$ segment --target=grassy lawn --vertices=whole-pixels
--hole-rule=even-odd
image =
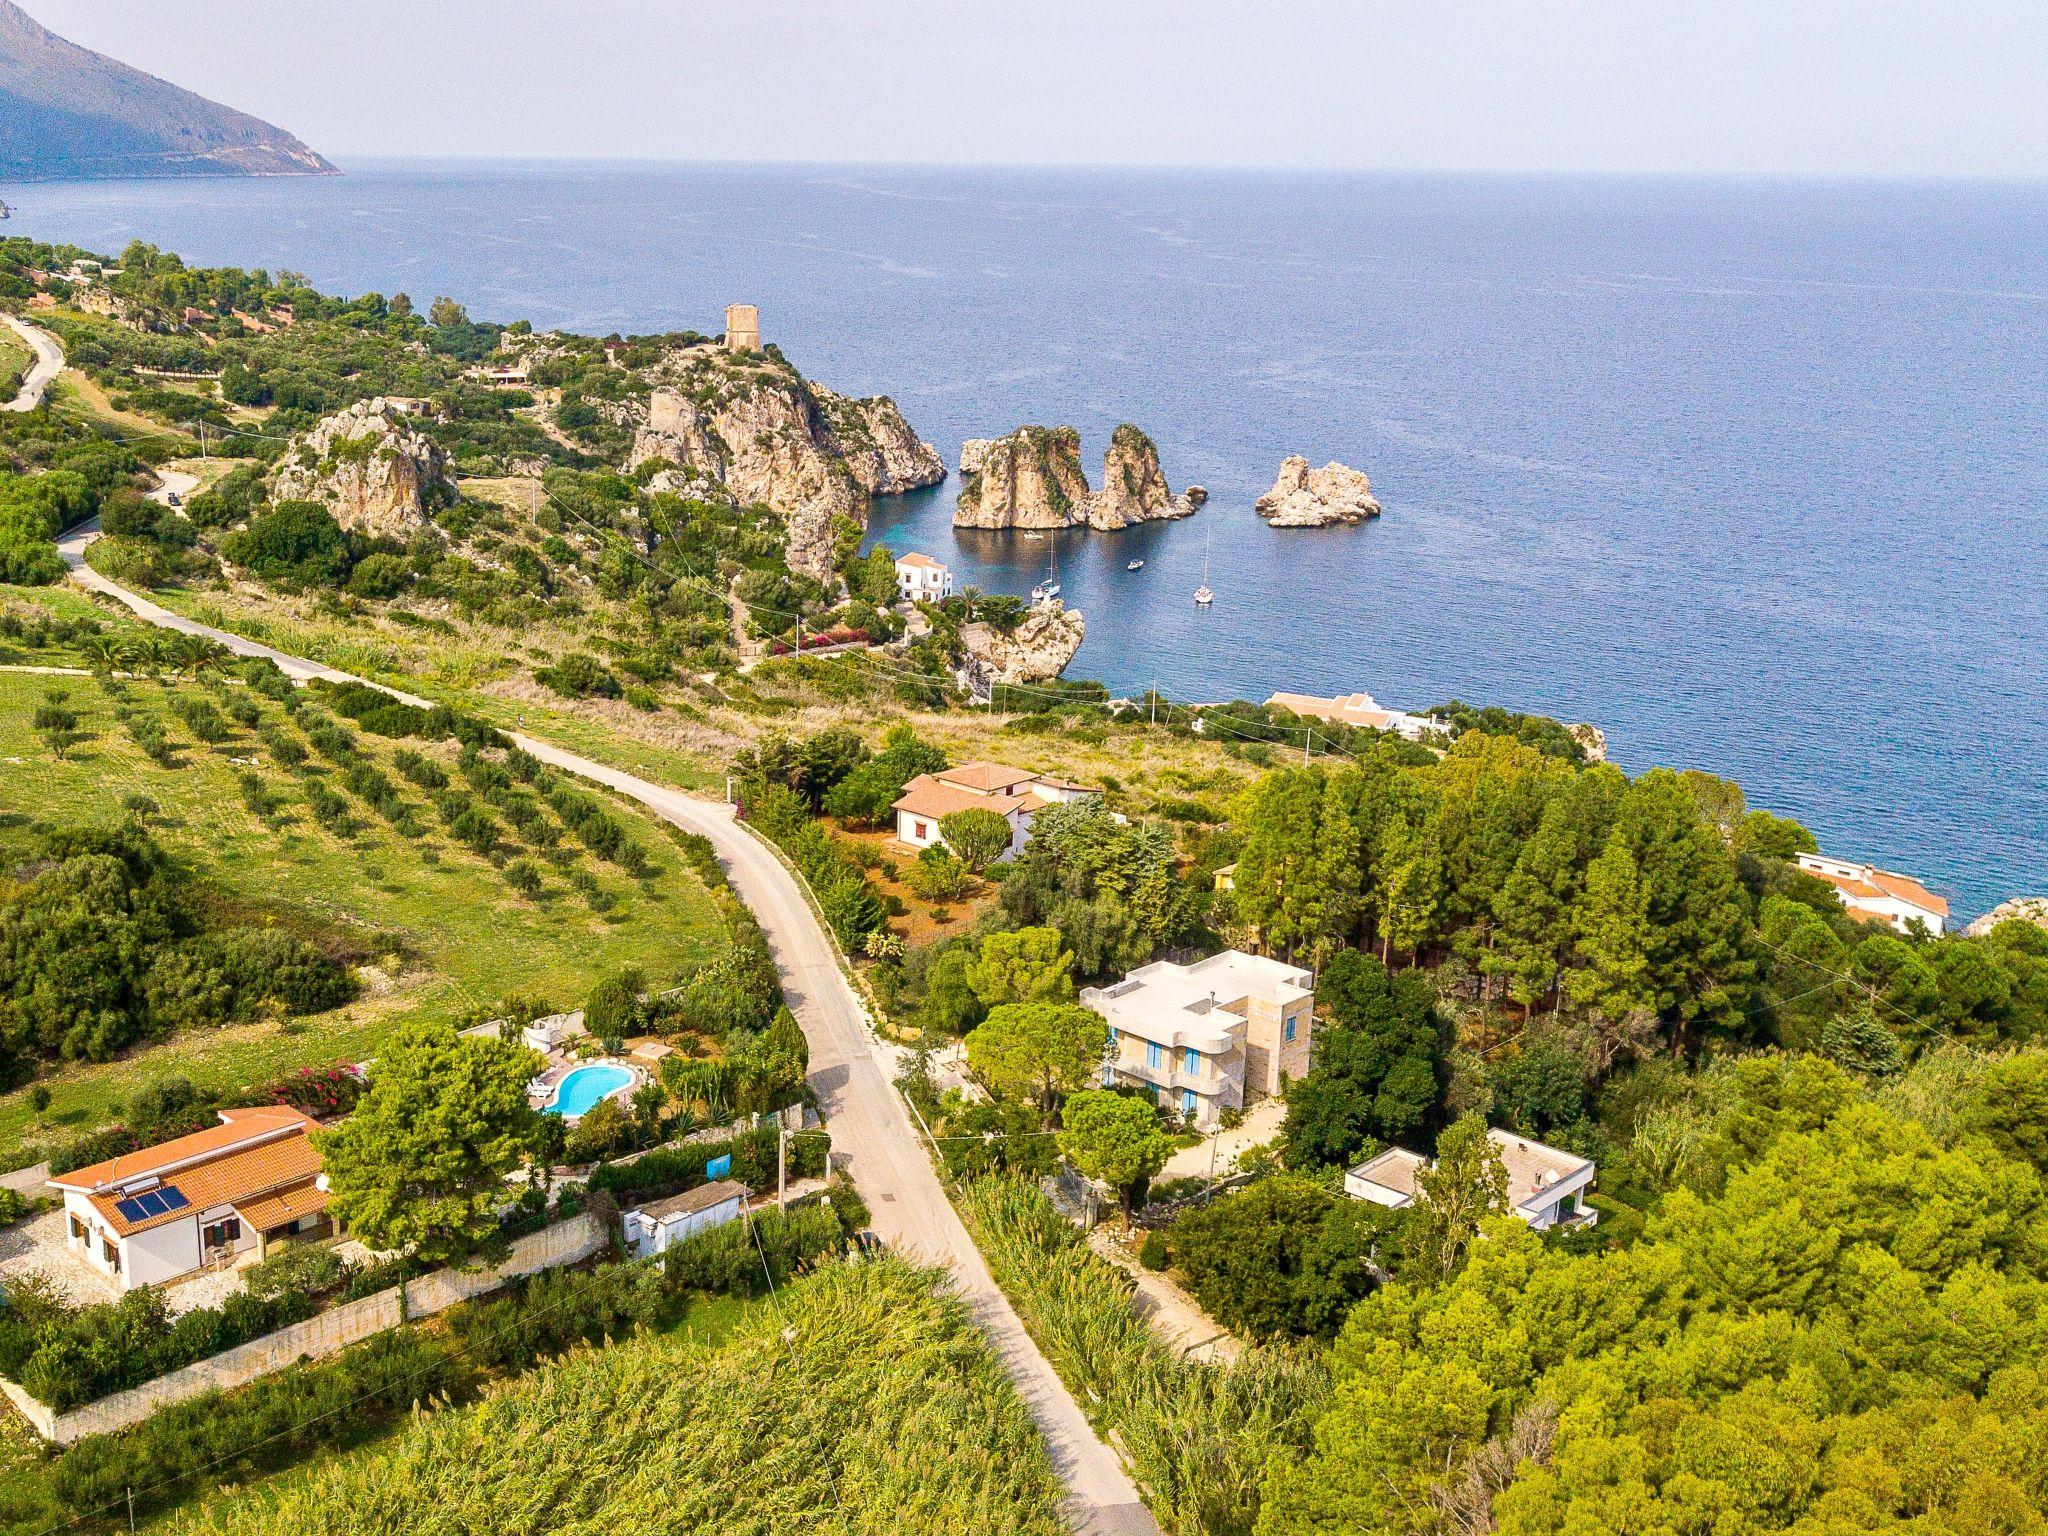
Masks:
[[[11,328],[0,327],[0,399],[10,399],[17,393],[21,381],[32,364],[32,353]]]
[[[397,1021],[419,1015],[454,1018],[514,993],[571,1008],[609,970],[636,965],[657,985],[681,976],[708,953],[717,929],[706,897],[659,828],[617,801],[608,805],[651,859],[652,873],[637,881],[563,837],[551,856],[530,850],[544,882],[537,898],[520,895],[497,865],[455,842],[419,792],[391,767],[392,752],[409,744],[453,772],[453,744],[394,743],[363,732],[358,747],[397,785],[425,831],[402,837],[365,805],[350,799],[353,833],[341,837],[314,821],[304,787],[312,779],[344,794],[340,771],[312,753],[304,776],[285,770],[243,726],[217,745],[204,745],[168,707],[178,696],[249,702],[294,737],[280,706],[236,685],[123,683],[117,700],[97,681],[0,672],[0,854],[19,849],[40,825],[117,822],[130,795],[153,802],[146,824],[163,847],[206,879],[224,902],[264,921],[343,934],[373,959],[359,1000],[327,1015],[235,1025],[149,1047],[116,1062],[57,1064],[44,1080],[54,1093],[45,1127],[36,1127],[21,1090],[0,1097],[0,1159],[10,1166],[31,1160],[35,1148],[115,1118],[126,1095],[150,1079],[177,1072],[206,1087],[258,1086],[292,1067],[372,1056]],[[63,688],[91,737],[59,759],[28,723],[50,687]],[[146,757],[113,713],[118,701],[157,721],[176,747],[176,767],[161,767]],[[255,773],[275,806],[267,820],[244,800],[241,774]],[[501,857],[528,855],[505,824]],[[596,899],[569,883],[578,872],[601,893]]]

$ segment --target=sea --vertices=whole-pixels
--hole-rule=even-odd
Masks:
[[[456,296],[477,316],[594,332],[719,331],[727,302],[758,304],[764,333],[807,373],[847,393],[888,393],[953,465],[962,440],[1034,423],[1077,426],[1091,479],[1119,421],[1151,433],[1171,484],[1210,491],[1197,517],[1113,534],[956,534],[949,521],[958,482],[877,505],[871,539],[945,559],[963,584],[1023,594],[1053,570],[1088,632],[1072,674],[1192,701],[1358,691],[1415,710],[1456,697],[1597,723],[1623,768],[1697,767],[1738,780],[1753,805],[1801,819],[1831,851],[1922,877],[1966,916],[2048,886],[2048,183],[1654,179],[482,161],[363,161],[330,179],[103,182],[0,187],[17,212],[0,230],[111,251],[142,238],[201,262],[295,270],[327,290]],[[1385,514],[1359,529],[1273,530],[1252,509],[1284,456],[1366,470]],[[1192,603],[1206,572],[1214,607]]]

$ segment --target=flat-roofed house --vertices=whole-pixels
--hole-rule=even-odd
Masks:
[[[1312,1055],[1313,994],[1311,973],[1274,959],[1231,950],[1185,965],[1163,960],[1140,968],[1110,987],[1083,989],[1080,1002],[1103,1016],[1109,1026],[1108,1048],[1102,1071],[1103,1085],[1139,1085],[1199,1127],[1213,1125],[1225,1109],[1241,1108],[1252,1099],[1279,1095],[1286,1082],[1306,1075]]]
[[[1818,854],[1799,853],[1796,861],[1800,870],[1830,883],[1845,908],[1860,919],[1885,922],[1904,934],[1915,920],[1925,924],[1930,935],[1941,936],[1949,914],[1949,903],[1915,879],[1869,865]]]
[[[1266,701],[1267,707],[1284,709],[1297,716],[1350,726],[1392,732],[1410,740],[1419,740],[1428,731],[1444,729],[1440,723],[1428,718],[1382,707],[1368,693],[1362,692],[1330,698],[1289,692],[1276,692]]]
[[[1488,1139],[1500,1153],[1507,1175],[1509,1211],[1539,1232],[1564,1223],[1596,1224],[1598,1212],[1583,1202],[1595,1176],[1597,1166],[1589,1160],[1498,1128],[1488,1130]],[[1395,1209],[1412,1206],[1418,1194],[1418,1177],[1431,1166],[1431,1160],[1405,1148],[1392,1147],[1346,1172],[1343,1182],[1346,1195]]]
[[[326,1230],[328,1197],[321,1178],[321,1160],[307,1135],[318,1123],[293,1107],[281,1106],[220,1110],[222,1125],[56,1176],[49,1183],[63,1193],[69,1248],[124,1290],[172,1281],[214,1265],[232,1262],[252,1250],[260,1258],[274,1238]]]
[[[919,849],[943,842],[940,824],[945,816],[964,810],[985,809],[1001,815],[1011,824],[1011,842],[1001,858],[1009,859],[1028,837],[1032,818],[1048,805],[1099,796],[1101,790],[1054,776],[987,762],[975,762],[915,777],[891,807],[896,815],[897,840]]]
[[[625,1241],[637,1258],[659,1255],[670,1246],[739,1217],[751,1192],[745,1184],[729,1179],[720,1179],[629,1211],[621,1217]]]
[[[894,563],[900,596],[906,602],[936,602],[952,595],[954,589],[952,572],[945,564],[918,552],[910,552],[898,558]]]

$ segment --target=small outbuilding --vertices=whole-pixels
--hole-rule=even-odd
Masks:
[[[672,1245],[740,1217],[751,1190],[736,1180],[721,1179],[624,1213],[622,1220],[625,1245],[639,1258],[657,1256]]]

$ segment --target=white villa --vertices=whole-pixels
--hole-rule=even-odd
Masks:
[[[1164,960],[1139,968],[1111,987],[1083,989],[1079,1002],[1105,1017],[1110,1030],[1101,1079],[1103,1085],[1140,1084],[1196,1126],[1214,1126],[1223,1110],[1244,1107],[1251,1097],[1278,1096],[1287,1081],[1304,1077],[1310,1065],[1313,1029],[1313,992],[1310,972],[1272,959],[1231,949],[1185,966]]]
[[[1028,837],[1031,821],[1045,806],[1100,796],[1100,790],[1058,777],[982,761],[912,778],[891,808],[895,811],[897,840],[917,850],[943,842],[939,824],[945,816],[964,810],[987,809],[1004,816],[1011,826],[1011,843],[1002,858],[1009,859]]]
[[[1885,922],[1903,934],[1914,920],[1924,923],[1932,936],[1942,935],[1950,911],[1948,902],[1908,876],[1825,855],[1801,853],[1797,859],[1798,868],[1831,884],[1844,907],[1860,919]]]
[[[948,566],[920,553],[910,552],[898,558],[895,563],[897,581],[902,600],[909,602],[929,601],[935,602],[951,596],[954,589],[952,572]]]
[[[123,1291],[175,1280],[212,1266],[231,1263],[250,1250],[263,1258],[271,1239],[325,1229],[327,1200],[319,1155],[306,1135],[318,1123],[294,1108],[280,1106],[220,1110],[222,1125],[53,1177],[49,1184],[63,1193],[68,1247]]]
[[[635,1256],[643,1258],[661,1254],[669,1247],[702,1232],[740,1217],[751,1191],[745,1184],[729,1179],[721,1179],[624,1213],[622,1220],[625,1242]]]
[[[1393,732],[1409,740],[1420,740],[1426,732],[1445,728],[1432,719],[1382,707],[1368,693],[1362,692],[1332,698],[1288,692],[1276,692],[1265,701],[1269,708],[1281,708],[1303,718],[1319,719],[1336,724]]]
[[[1495,1127],[1488,1131],[1488,1139],[1500,1153],[1507,1173],[1509,1210],[1535,1230],[1544,1231],[1561,1224],[1596,1224],[1598,1213],[1582,1201],[1597,1172],[1594,1162]],[[1344,1174],[1345,1194],[1398,1210],[1412,1205],[1417,1193],[1416,1175],[1430,1167],[1430,1160],[1404,1148],[1392,1147]]]

